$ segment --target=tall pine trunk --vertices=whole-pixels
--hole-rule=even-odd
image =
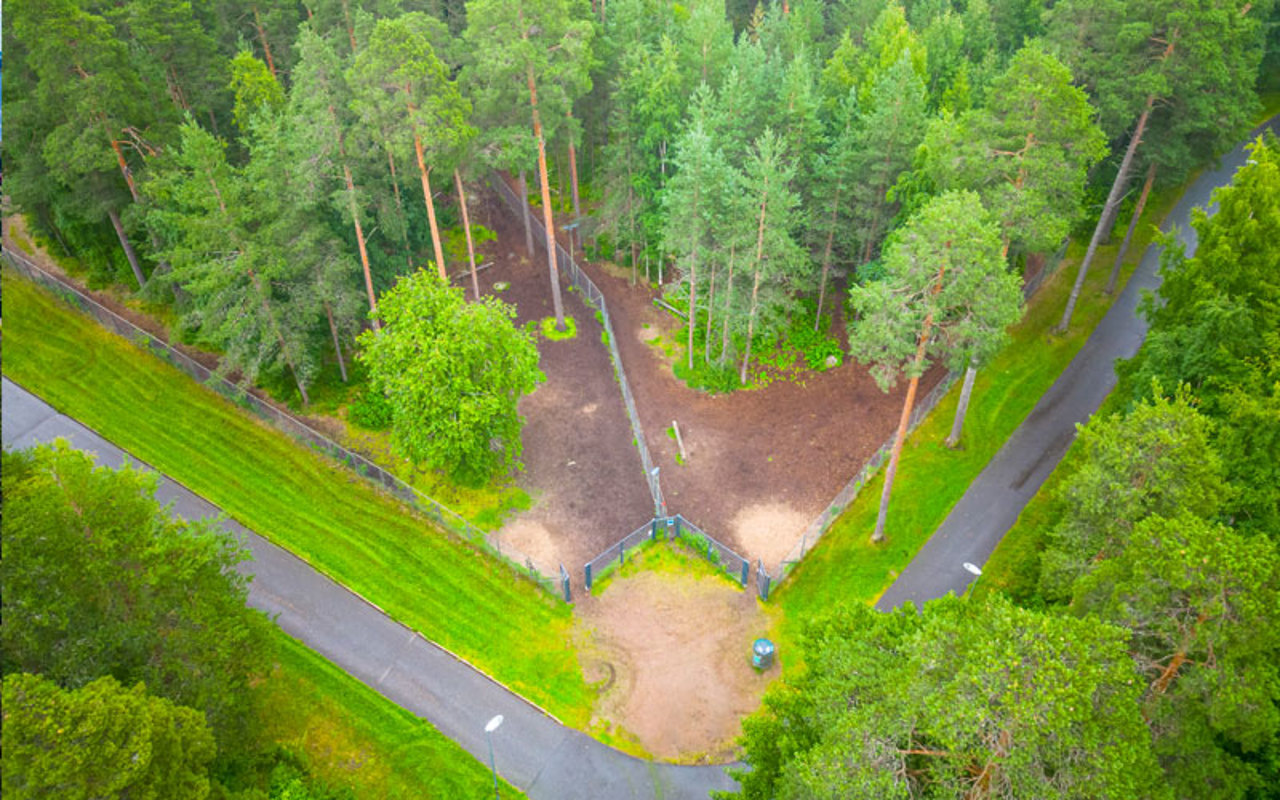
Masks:
[[[468,254],[469,264],[475,300],[479,300],[480,294],[472,233],[470,228],[468,207],[463,184],[459,171],[455,167],[454,174],[455,183],[458,196]]]
[[[401,217],[405,218],[405,213],[398,181],[398,177],[393,153],[389,142],[384,144],[387,156],[396,205]],[[402,232],[402,244],[405,251],[407,267],[412,271],[412,252],[407,225]]]
[[[748,317],[748,327],[745,351],[740,373],[740,385],[746,385],[754,331],[754,322],[757,314],[758,296],[763,257],[763,239],[765,220],[767,211],[768,189],[762,193],[761,208],[758,229],[757,249],[754,267],[754,276],[751,305]]]
[[[267,36],[264,26],[262,25],[260,13],[256,3],[253,7],[254,25],[264,52],[265,60],[270,72],[275,79],[279,79]]]
[[[716,259],[712,258],[710,264],[709,288],[707,302],[708,313],[704,331],[704,363],[710,364],[710,341],[713,325],[716,291],[716,284],[717,272]]]
[[[370,308],[373,330],[380,330],[380,323],[377,317],[376,297],[372,281],[370,262],[360,218],[356,189],[345,154],[345,145],[335,108],[331,104],[328,108],[340,157],[348,199],[349,210],[351,214],[364,276]]]
[[[725,310],[722,322],[721,340],[721,351],[717,360],[719,365],[723,366],[728,351],[729,341],[729,324],[732,312],[732,295],[735,258],[734,260],[735,251],[733,246],[731,245],[725,294]]]
[[[520,199],[521,217],[523,225],[526,251],[528,256],[532,258],[533,250],[533,244],[528,199],[528,191],[525,171],[521,170],[518,177]]]
[[[1131,243],[1137,225],[1141,217],[1153,185],[1156,174],[1156,165],[1153,161],[1149,166],[1146,179],[1132,216],[1125,236],[1117,253],[1105,290],[1106,295],[1114,294],[1124,258]]]
[[[421,183],[428,215],[429,223],[438,275],[443,280],[447,281],[447,277],[445,264],[429,178],[429,170],[425,164],[423,150],[420,137],[415,130],[414,141],[415,152],[420,172]]]
[[[253,268],[247,268],[246,272],[258,297],[264,313],[269,323],[303,400],[304,406],[309,405],[309,397],[304,383],[270,304],[268,295]],[[246,249],[235,233],[234,226],[216,180],[210,171],[207,176],[229,234],[232,239],[242,257]]]
[[[546,242],[547,256],[552,293],[556,330],[561,331],[565,329],[563,308],[559,283],[556,253],[556,243],[547,170],[545,142],[537,102],[536,83],[531,65],[527,69],[527,82],[530,94],[533,129],[538,148],[538,163]]]
[[[926,315],[918,341],[917,349],[913,362],[916,375],[910,380],[890,458],[885,474],[883,490],[877,518],[876,526],[871,538],[872,543],[884,542],[885,536],[885,527],[892,488],[900,456],[909,425],[925,357],[933,320],[933,313],[931,309]],[[945,269],[945,265],[940,267],[936,282],[930,293],[937,295],[941,290]]]
[[[820,280],[820,288],[818,302],[815,317],[814,328],[815,332],[819,330],[823,304],[825,299],[825,291],[828,279],[833,249],[835,227],[837,222],[840,196],[842,186],[841,182],[837,181],[827,237],[824,250],[823,263]]]
[[[340,370],[341,378],[344,383],[348,383],[348,376],[342,351],[340,344],[340,340],[331,307],[328,301],[323,303],[325,309],[329,326],[331,332]]]
[[[107,213],[131,268],[141,290],[145,285],[145,278],[136,253],[128,238],[118,213],[113,209],[108,209]]]
[[[948,447],[955,448],[959,443],[969,404],[977,370],[977,362],[972,357],[966,370],[958,403],[951,430],[949,435],[945,442]]]
[[[693,198],[693,222],[695,230],[691,248],[690,277],[690,291],[688,313],[688,332],[687,336],[688,360],[688,366],[691,371],[694,365],[694,338],[697,316],[697,266],[699,241],[701,232],[698,228],[698,214],[699,186],[695,184]]]
[[[575,224],[571,238],[577,233],[581,218],[579,181],[576,152],[572,137],[572,111],[567,114],[570,124],[569,129],[568,154],[572,205]],[[581,247],[581,237],[579,236],[578,241]]]
[[[1060,322],[1054,330],[1061,335],[1067,331],[1089,267],[1102,240],[1111,227],[1111,218],[1116,212],[1131,168],[1134,155],[1140,143],[1156,97],[1150,94],[1129,143],[1085,255],[1080,266]]]

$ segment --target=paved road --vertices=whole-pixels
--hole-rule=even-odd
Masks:
[[[488,761],[483,725],[493,714],[503,713],[505,721],[493,738],[498,773],[535,800],[607,800],[629,798],[706,798],[711,790],[736,788],[719,767],[687,767],[650,763],[628,756],[562,725],[341,586],[324,577],[296,557],[225,517],[221,523],[246,543],[254,558],[240,567],[253,576],[248,604],[273,616],[284,630],[397,704],[426,719],[478,759]],[[63,437],[80,449],[97,454],[100,464],[117,467],[126,453],[76,421],[60,413],[5,377],[2,385],[0,435],[5,446],[21,448]],[[222,516],[219,509],[163,475],[156,496],[182,518],[196,519]]]
[[[1150,245],[1125,288],[1079,353],[962,497],[944,522],[876,605],[881,610],[890,610],[909,600],[917,604],[953,592],[960,595],[976,577],[962,567],[967,562],[981,567],[1025,506],[1057,464],[1074,438],[1077,423],[1083,423],[1097,410],[1115,384],[1114,361],[1132,356],[1145,338],[1148,323],[1135,312],[1142,291],[1159,286],[1159,248]],[[1209,206],[1213,189],[1226,184],[1245,159],[1243,144],[1224,157],[1216,168],[1201,175],[1188,189],[1165,221],[1164,230],[1176,225],[1189,254],[1194,253],[1197,237],[1189,222],[1191,208]],[[1250,142],[1266,127],[1280,131],[1280,117],[1274,117],[1250,135]],[[1110,269],[1110,264],[1095,263],[1091,269]]]

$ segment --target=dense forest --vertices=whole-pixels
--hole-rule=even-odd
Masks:
[[[185,335],[223,353],[225,365],[252,380],[261,373],[293,385],[301,402],[326,364],[346,375],[359,329],[378,325],[377,300],[399,277],[422,267],[461,278],[476,261],[467,201],[499,169],[527,191],[547,230],[570,222],[595,254],[664,285],[671,302],[688,313],[683,372],[693,383],[725,389],[746,380],[753,355],[806,324],[824,333],[836,285],[865,286],[886,276],[885,247],[908,218],[944,191],[972,192],[998,232],[1002,258],[1012,272],[1055,250],[1068,232],[1097,220],[1094,245],[1109,233],[1123,205],[1142,204],[1153,183],[1176,182],[1239,137],[1257,108],[1256,82],[1277,67],[1273,3],[1068,0],[1052,4],[1022,0],[720,2],[457,0],[231,0],[224,2],[20,0],[7,9],[6,192],[53,244],[91,267],[95,281],[125,284],[177,309]],[[950,363],[977,367],[990,348],[977,340],[947,349]]]
[[[403,404],[371,413],[401,414],[443,402],[455,364],[503,352],[506,380],[488,406],[480,446],[440,453],[439,431],[420,430],[406,452],[472,483],[509,471],[520,450],[515,399],[540,379],[532,335],[512,329],[510,308],[479,294],[475,205],[491,181],[509,181],[535,208],[522,221],[529,256],[532,225],[659,286],[683,319],[680,375],[694,385],[723,391],[747,383],[754,361],[788,337],[821,353],[837,319],[848,323],[848,349],[884,387],[939,363],[966,372],[965,393],[1022,308],[1021,283],[1073,234],[1088,244],[1059,327],[1067,329],[1087,270],[1118,267],[1153,187],[1178,184],[1241,138],[1280,77],[1280,5],[1270,0],[913,0],[726,0],[11,0],[5,22],[5,194],[54,250],[83,263],[95,285],[118,285],[175,318],[180,337],[218,351],[226,370],[279,387],[305,407],[320,380],[366,379]],[[1280,554],[1280,342],[1275,275],[1280,259],[1280,158],[1273,140],[1258,143],[1213,217],[1197,217],[1198,253],[1165,249],[1165,285],[1145,307],[1152,331],[1139,356],[1124,365],[1108,411],[1082,431],[1011,600],[997,595],[882,615],[858,606],[810,622],[803,645],[806,670],[786,676],[744,726],[742,797],[1273,797],[1280,782]],[[251,685],[271,658],[264,619],[243,609],[245,581],[229,569],[243,556],[230,539],[167,519],[140,474],[106,472],[61,449],[4,456],[4,693],[6,754],[49,785],[98,784],[94,764],[45,759],[45,744],[18,735],[67,720],[94,742],[126,732],[158,755],[143,765],[115,751],[98,755],[144,791],[184,795],[303,796],[304,788],[271,786],[271,771],[296,767],[244,732]],[[448,339],[425,383],[404,365],[420,336]],[[89,557],[49,558],[83,545],[86,518],[103,531]],[[558,326],[564,315],[554,247],[545,254]],[[1113,231],[1125,236],[1114,266],[1091,263]]]
[[[1152,328],[1137,356],[1123,363],[1108,413],[1097,415],[1083,428],[1034,521],[1008,535],[1031,540],[1003,594],[981,584],[976,595],[883,614],[858,605],[810,621],[804,640],[806,671],[770,689],[762,709],[744,722],[747,772],[741,775],[744,798],[957,798],[961,797],[1274,798],[1280,785],[1280,416],[1280,294],[1274,277],[1280,265],[1280,143],[1272,136],[1254,144],[1231,186],[1216,191],[1217,214],[1195,213],[1198,253],[1189,258],[1170,236],[1163,254],[1164,283],[1144,311]]]

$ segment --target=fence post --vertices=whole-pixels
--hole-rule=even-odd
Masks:
[[[619,547],[619,566],[625,565],[625,546],[621,545]]]
[[[592,585],[592,565],[588,563],[584,566],[585,586],[587,591],[590,592]]]
[[[678,513],[674,518],[675,526],[675,538],[679,538],[681,534],[681,517]]]
[[[572,603],[572,599],[570,579],[568,573],[561,562],[560,567],[560,572],[563,595],[566,603]]]
[[[741,578],[741,585],[745,588],[748,582],[749,572],[750,566],[748,561],[744,559],[742,563]]]
[[[650,524],[650,540],[657,540],[657,527],[658,519],[655,517]]]

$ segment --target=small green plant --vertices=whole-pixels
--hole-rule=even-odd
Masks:
[[[576,319],[571,316],[564,316],[565,330],[556,330],[556,322],[554,317],[547,317],[542,319],[539,324],[541,335],[551,341],[561,341],[573,339],[577,334],[577,326]]]
[[[365,429],[377,431],[390,429],[392,422],[392,408],[384,394],[369,387],[365,387],[357,395],[348,407],[347,416],[351,422]]]
[[[501,292],[505,291],[510,288],[510,283],[507,281],[498,281],[493,284],[493,291],[497,292]]]

